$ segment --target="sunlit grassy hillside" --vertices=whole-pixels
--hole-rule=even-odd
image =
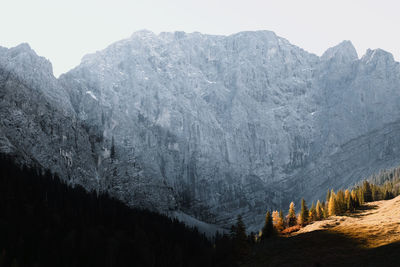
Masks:
[[[342,216],[334,216],[322,221],[318,221],[308,225],[290,236],[285,238],[276,238],[265,244],[256,251],[256,256],[246,265],[251,266],[400,266],[400,261],[397,256],[400,255],[400,196],[390,200],[385,200],[367,203],[354,213]]]

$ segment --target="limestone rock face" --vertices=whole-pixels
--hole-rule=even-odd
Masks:
[[[15,153],[57,171],[64,178],[84,185],[89,189],[109,192],[133,206],[139,206],[167,212],[179,210],[205,221],[227,227],[240,212],[252,230],[258,229],[267,208],[286,209],[291,200],[298,201],[303,195],[308,202],[323,197],[328,187],[348,187],[366,175],[396,164],[400,161],[400,67],[391,54],[381,50],[369,50],[360,60],[351,42],[346,41],[328,50],[320,57],[309,53],[268,31],[244,32],[228,36],[216,36],[182,32],[154,34],[148,31],[135,32],[130,38],[115,43],[101,51],[85,56],[79,66],[57,79],[53,78],[50,62],[37,56],[26,44],[10,49],[0,49],[0,94],[1,108],[0,149],[7,153]],[[41,129],[40,123],[48,125]]]
[[[81,118],[82,114],[77,114],[74,109],[68,92],[53,75],[50,62],[38,56],[26,43],[11,49],[0,48],[0,152],[15,155],[16,159],[25,164],[35,164],[58,174],[70,184],[81,184],[88,190],[94,190],[100,192],[107,191],[130,205],[136,205],[146,208],[162,211],[175,210],[176,206],[171,189],[160,182],[149,185],[149,179],[144,177],[140,167],[136,161],[134,153],[127,154],[123,164],[116,158],[111,160],[110,153],[112,140],[104,138],[103,133],[96,131]],[[115,150],[119,153],[125,153],[122,148]]]

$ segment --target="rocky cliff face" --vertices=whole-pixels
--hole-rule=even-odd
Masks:
[[[108,191],[130,204],[166,211],[181,210],[205,221],[227,226],[238,212],[244,214],[246,222],[256,229],[261,222],[267,208],[287,208],[288,202],[304,196],[310,201],[323,196],[328,187],[338,188],[350,186],[362,177],[399,162],[400,116],[400,67],[390,54],[381,50],[370,50],[360,59],[351,43],[347,41],[327,50],[321,58],[311,54],[268,31],[244,32],[229,36],[213,36],[197,33],[187,34],[182,32],[154,34],[145,30],[134,34],[128,39],[117,42],[102,51],[84,57],[81,64],[57,80],[52,76],[50,63],[36,56],[29,48],[22,46],[27,52],[20,52],[21,47],[0,50],[0,66],[1,120],[1,149],[6,152],[15,151],[60,173],[63,177],[82,184],[92,189]],[[63,162],[65,155],[71,155],[73,164]],[[50,131],[51,127],[58,127],[58,132]],[[18,106],[17,101],[31,104]],[[40,122],[48,125],[40,129]],[[113,144],[115,155],[111,157]],[[39,110],[31,110],[36,105]]]
[[[162,211],[175,210],[176,205],[171,188],[159,182],[147,187],[149,179],[143,176],[143,172],[135,158],[134,152],[126,153],[122,162],[116,158],[110,158],[112,139],[104,135],[81,118],[83,114],[75,112],[68,92],[53,75],[51,63],[39,56],[25,43],[13,49],[0,49],[0,153],[13,154],[21,163],[37,164],[58,174],[72,185],[77,183],[83,185],[87,190],[106,191],[129,204]],[[121,148],[116,151],[123,152]]]

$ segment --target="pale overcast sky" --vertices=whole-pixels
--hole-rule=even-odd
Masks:
[[[227,35],[246,30],[269,30],[310,52],[320,55],[328,48],[344,40],[352,40],[361,58],[367,48],[382,48],[394,54],[396,60],[400,60],[400,0],[336,0],[332,1],[322,0],[278,0],[274,1],[264,0],[203,0],[199,1],[181,0],[159,0],[155,1],[123,0],[0,0],[0,46],[11,47],[26,41],[38,54],[47,58],[52,62],[56,76],[67,71],[80,63],[82,56],[102,49],[113,42],[129,37],[135,31],[145,29],[158,33],[164,31],[182,31],[189,32],[198,31],[203,33]]]

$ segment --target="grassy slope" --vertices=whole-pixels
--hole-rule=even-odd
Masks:
[[[277,238],[257,249],[256,254],[248,264],[250,266],[367,266],[400,266],[400,196],[391,200],[373,202],[369,203],[356,213],[345,216],[334,216],[329,219],[311,224],[302,229],[298,233],[286,238]]]

